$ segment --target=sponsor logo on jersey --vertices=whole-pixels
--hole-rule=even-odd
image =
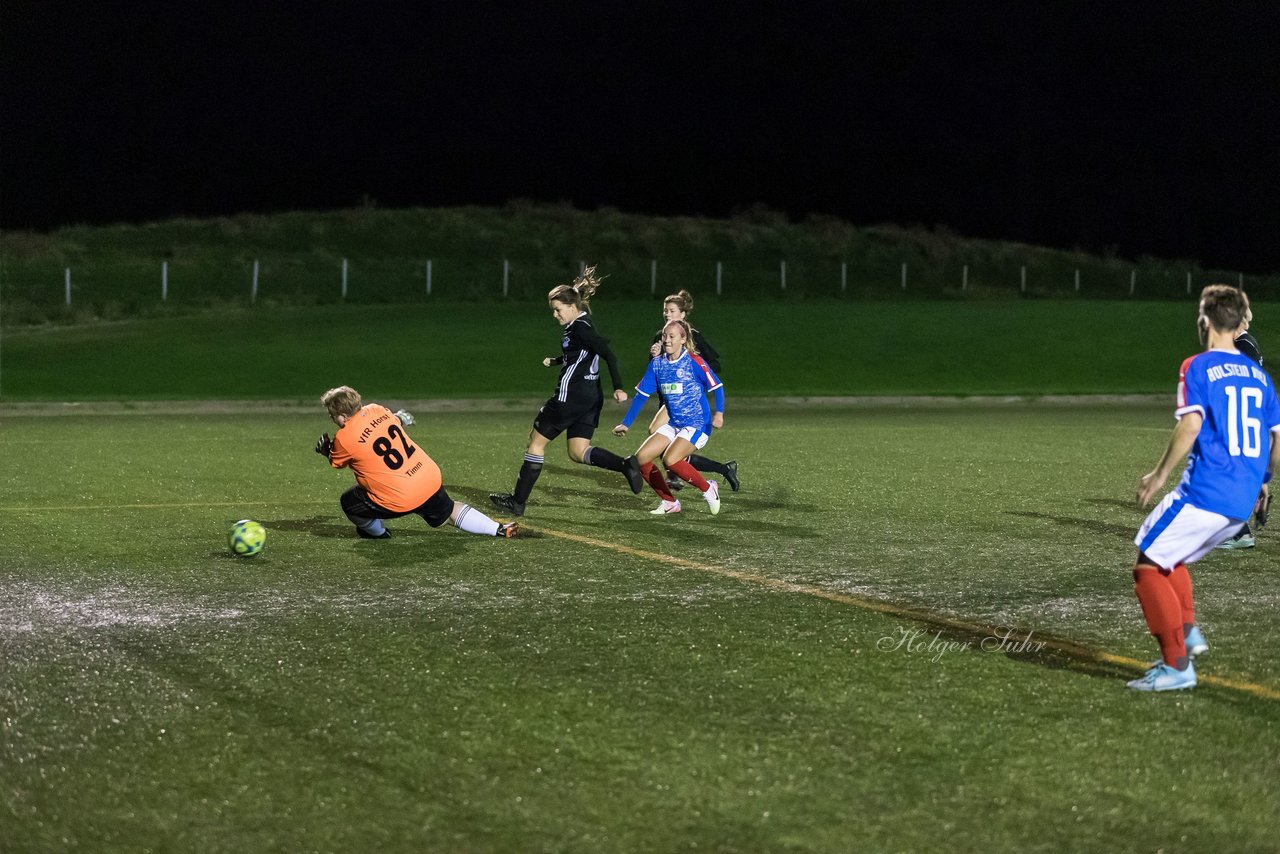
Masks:
[[[670,382],[668,383],[662,383],[659,387],[661,392],[664,396],[681,395],[683,392],[683,383],[679,382]]]

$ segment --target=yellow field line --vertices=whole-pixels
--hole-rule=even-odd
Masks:
[[[728,578],[779,592],[806,595],[901,618],[971,634],[999,636],[997,628],[953,618],[936,613],[824,589],[819,587],[773,578],[756,571],[740,570],[699,562],[561,531],[529,527],[534,530],[550,536],[673,566]],[[189,507],[240,507],[260,505],[292,506],[330,503],[312,500],[291,502],[269,501],[206,502],[32,507],[28,506],[0,507],[0,512],[41,511],[77,511],[180,508]],[[1144,673],[1149,663],[1061,639],[1047,638],[1041,635],[1035,642],[1077,659],[1107,663]],[[1280,700],[1280,690],[1260,684],[1210,675],[1198,676],[1198,681],[1272,700]],[[1031,640],[1032,632],[1008,634],[1006,640],[1014,644]]]
[[[543,534],[672,566],[711,574],[776,591],[810,596],[892,616],[972,634],[998,638],[1006,630],[953,618],[939,614],[770,577],[755,571],[741,570],[699,562],[570,533],[543,528],[530,528]],[[1142,673],[1148,669],[1149,663],[1064,640],[1038,637],[1034,641],[1074,658],[1117,665]],[[1265,685],[1210,675],[1197,676],[1199,682],[1246,693],[1263,699],[1280,700],[1280,691]],[[1031,640],[1032,632],[1011,632],[1005,640],[1013,644]]]

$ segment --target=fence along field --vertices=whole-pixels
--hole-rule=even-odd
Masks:
[[[1210,282],[1223,281],[1245,286],[1256,299],[1280,296],[1280,277],[1201,269],[1195,262],[1146,259],[1136,262],[1018,244],[963,240],[943,232],[891,227],[860,228],[823,218],[790,224],[775,214],[742,220],[668,219],[556,208],[391,211],[362,210],[323,214],[290,214],[96,228],[74,227],[46,235],[12,233],[0,236],[0,290],[6,326],[97,316],[113,318],[225,303],[395,303],[431,300],[538,300],[589,261],[606,274],[610,295],[643,298],[688,287],[698,296],[730,299],[1063,297],[1165,299],[1184,298]]]

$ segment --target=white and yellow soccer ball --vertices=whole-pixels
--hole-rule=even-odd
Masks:
[[[230,549],[235,555],[247,557],[254,556],[263,550],[265,544],[266,532],[264,527],[256,521],[246,519],[236,522],[232,527],[229,538]]]

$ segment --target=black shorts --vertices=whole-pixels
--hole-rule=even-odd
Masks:
[[[454,502],[442,485],[435,493],[419,506],[409,511],[394,511],[383,507],[372,500],[365,489],[357,484],[342,494],[340,501],[343,510],[350,516],[365,518],[390,519],[413,514],[420,515],[432,528],[438,528],[449,520],[454,508]]]
[[[598,425],[604,398],[598,398],[594,401],[586,404],[580,404],[573,401],[563,402],[553,399],[548,400],[541,408],[533,423],[534,430],[549,440],[553,440],[562,433],[567,433],[568,438],[578,438],[591,439]]]

